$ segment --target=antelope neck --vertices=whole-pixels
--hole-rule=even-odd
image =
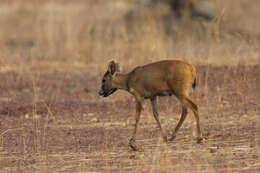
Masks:
[[[113,79],[113,83],[116,88],[126,90],[130,89],[128,87],[128,81],[127,83],[129,75],[129,74],[116,73]]]

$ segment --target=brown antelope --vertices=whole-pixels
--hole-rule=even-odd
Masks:
[[[134,132],[132,137],[129,143],[130,147],[134,150],[138,149],[135,143],[142,106],[144,99],[150,99],[152,106],[153,114],[156,121],[158,125],[162,135],[165,142],[167,142],[167,138],[166,134],[162,128],[157,111],[157,101],[156,103],[157,96],[168,96],[175,95],[179,100],[182,104],[182,112],[181,117],[170,139],[171,141],[175,138],[177,133],[180,128],[186,117],[188,112],[188,108],[192,110],[195,116],[197,123],[198,142],[201,142],[203,140],[200,123],[200,119],[198,106],[189,98],[189,91],[191,87],[195,88],[196,84],[196,72],[195,67],[183,61],[177,60],[165,60],[143,66],[139,66],[135,68],[129,73],[126,74],[120,73],[119,66],[120,65],[112,61],[109,63],[107,71],[103,76],[101,88],[99,92],[100,96],[106,97],[114,93],[117,89],[121,89],[127,91],[132,94],[135,98],[136,104],[136,120]]]

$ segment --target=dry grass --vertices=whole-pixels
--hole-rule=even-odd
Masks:
[[[111,1],[95,0],[59,1],[55,0],[41,1],[23,1],[13,0],[0,3],[0,88],[0,172],[149,172],[210,172],[260,172],[260,143],[259,96],[260,25],[257,20],[260,16],[258,0],[245,1],[239,0],[217,1],[222,17],[219,23],[208,24],[204,32],[197,20],[181,26],[174,20],[171,34],[166,34],[163,20],[170,10],[164,6],[153,8],[142,8],[133,1],[115,0]],[[118,60],[127,71],[135,66],[163,59],[184,59],[196,65],[199,73],[199,86],[191,95],[201,107],[203,129],[209,138],[208,142],[202,145],[195,144],[195,124],[193,116],[188,116],[175,142],[168,144],[163,143],[151,113],[150,105],[146,102],[138,135],[138,143],[143,146],[144,151],[135,153],[130,151],[128,144],[133,128],[134,120],[134,106],[131,96],[123,92],[119,92],[104,100],[96,95],[100,79],[110,59]],[[164,127],[170,132],[179,119],[180,106],[176,99],[161,98],[160,107]],[[124,17],[130,10],[134,10],[136,17],[131,31]]]

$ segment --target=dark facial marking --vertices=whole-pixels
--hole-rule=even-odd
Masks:
[[[103,77],[102,81],[101,88],[98,93],[101,96],[106,97],[114,93],[117,89],[118,88],[112,88],[111,84],[112,76],[109,72],[106,72],[104,76]]]

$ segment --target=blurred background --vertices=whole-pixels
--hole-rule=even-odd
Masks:
[[[103,68],[109,60],[114,59],[125,64],[136,65],[163,59],[185,59],[192,63],[199,64],[232,65],[240,62],[253,64],[259,61],[260,25],[258,21],[260,17],[260,0],[254,0],[171,0],[114,0],[110,1],[104,0],[22,0],[1,0],[0,7],[0,65],[48,61],[75,63],[97,66]]]

